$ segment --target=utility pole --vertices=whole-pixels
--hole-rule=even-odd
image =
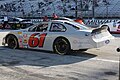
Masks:
[[[80,0],[80,8],[81,12],[83,8],[83,2],[84,1]]]
[[[106,16],[108,19],[108,4],[106,4]]]
[[[75,5],[76,3],[75,10],[75,18],[79,17],[78,16],[77,14],[78,12],[77,1],[78,0],[75,0]]]
[[[65,9],[66,11],[65,7],[66,3],[65,0],[60,0],[62,1],[63,9],[63,14],[65,17],[65,11],[66,13]]]
[[[92,15],[93,13],[92,17],[94,20],[95,16],[95,0],[93,0],[92,5]]]

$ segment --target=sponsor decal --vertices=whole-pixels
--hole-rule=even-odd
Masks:
[[[28,48],[28,45],[24,45],[24,48]]]
[[[19,37],[18,42],[19,40],[19,47],[22,48],[23,48],[22,39],[22,37]]]
[[[25,38],[23,43],[27,43],[27,40]]]
[[[27,34],[24,34],[23,37],[26,38],[27,38]]]
[[[22,32],[18,32],[18,34],[22,34]]]
[[[90,44],[88,40],[86,41],[80,40],[82,41],[75,40],[74,39],[73,44]]]
[[[22,43],[22,38],[19,38],[19,42]]]

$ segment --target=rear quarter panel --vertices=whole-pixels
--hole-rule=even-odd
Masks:
[[[81,49],[85,47],[84,45],[87,44],[89,44],[90,38],[91,37],[85,36],[85,33],[83,32],[79,32],[75,31],[77,32],[62,32],[64,33],[58,32],[50,32],[47,36],[46,41],[45,39],[45,44],[44,48],[46,49],[53,50],[53,44],[55,39],[59,37],[63,37],[67,39],[70,43],[71,47],[71,49],[76,50],[81,48]]]

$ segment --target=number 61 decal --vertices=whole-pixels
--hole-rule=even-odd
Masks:
[[[31,35],[28,41],[28,45],[31,47],[38,47],[36,46],[40,47],[44,47],[43,46],[45,39],[45,38],[47,34],[45,33],[41,34],[37,33],[35,33]],[[39,38],[34,36],[39,35],[40,37],[40,39],[37,39]]]

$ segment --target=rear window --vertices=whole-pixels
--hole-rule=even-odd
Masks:
[[[89,29],[87,26],[80,24],[76,22],[70,22],[72,23],[65,22],[65,24],[67,24],[71,26],[77,30],[85,30]]]
[[[65,32],[66,31],[66,27],[63,25],[59,23],[52,23],[50,30],[50,31],[55,32]]]

